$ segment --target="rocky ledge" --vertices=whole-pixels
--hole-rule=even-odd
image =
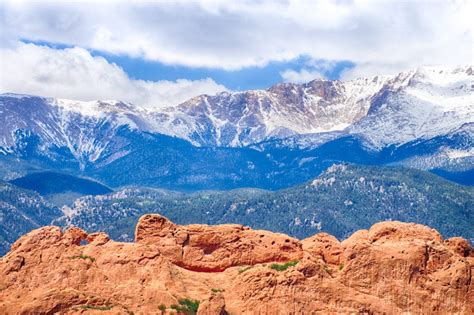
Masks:
[[[474,251],[468,242],[461,238],[442,239],[439,233],[425,226],[410,223],[384,222],[376,224],[368,230],[360,230],[342,242],[327,234],[321,233],[301,241],[282,234],[255,230],[239,225],[221,225],[217,226],[197,225],[179,226],[158,215],[145,215],[138,221],[134,244],[111,241],[105,233],[87,233],[75,227],[63,232],[59,227],[49,226],[32,231],[15,242],[8,254],[0,259],[0,314],[105,314],[193,314],[197,309],[197,314],[317,314],[340,313],[391,314],[474,314],[474,292],[473,287]]]

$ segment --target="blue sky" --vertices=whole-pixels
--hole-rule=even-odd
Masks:
[[[117,55],[95,50],[90,50],[91,56],[100,56],[106,59],[108,62],[118,64],[132,79],[151,80],[149,81],[169,80],[174,81],[183,78],[191,80],[197,80],[210,78],[219,83],[234,91],[239,91],[253,89],[264,89],[281,82],[287,81],[281,74],[290,69],[298,73],[303,69],[311,70],[315,72],[314,79],[322,77],[330,80],[340,79],[342,73],[353,68],[355,64],[349,61],[343,61],[331,62],[330,67],[327,66],[328,61],[324,60],[315,60],[309,56],[303,56],[287,61],[274,61],[262,66],[250,66],[235,70],[230,70],[206,67],[191,67],[176,65],[169,65],[156,61],[152,61],[141,58],[134,58],[124,54]],[[26,39],[21,39],[22,42],[40,45],[55,49],[60,49],[71,48],[74,46],[58,43],[52,43],[44,41],[34,41]]]
[[[164,2],[115,0],[111,1],[23,1],[5,0],[0,2],[0,71],[9,75],[0,76],[0,92],[13,92],[82,100],[107,99],[118,99],[146,107],[173,106],[197,95],[239,90],[267,88],[278,82],[304,83],[317,78],[345,80],[378,75],[392,75],[415,67],[436,65],[449,66],[473,64],[473,26],[470,12],[474,12],[473,1],[465,0],[450,1],[446,0],[420,1],[340,0],[302,1],[295,0],[227,1],[197,0]]]
[[[166,65],[159,62],[147,61],[142,59],[125,56],[116,56],[99,52],[93,52],[92,55],[99,55],[121,66],[129,75],[135,79],[152,80],[176,80],[183,77],[193,80],[203,79],[208,77],[224,85],[230,89],[236,91],[252,89],[263,89],[285,80],[280,74],[289,69],[299,71],[304,68],[314,69],[314,67],[308,67],[308,62],[312,59],[306,55],[289,61],[271,62],[264,66],[253,66],[247,67],[237,70],[228,70],[208,68],[194,68],[182,66],[178,66]],[[328,79],[339,79],[342,72],[351,68],[355,65],[349,61],[338,61],[329,69],[319,73]]]

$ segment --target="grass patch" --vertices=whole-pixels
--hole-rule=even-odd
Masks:
[[[344,264],[342,262],[339,266],[339,270],[342,270],[344,268]]]
[[[254,267],[252,266],[249,266],[241,268],[238,270],[239,274],[240,274],[244,272],[249,270],[250,269]]]
[[[114,307],[112,306],[102,306],[86,305],[82,305],[77,308],[84,310],[94,310],[107,311],[112,309]]]
[[[211,291],[215,293],[225,292],[224,291],[226,290],[217,288],[212,288]]]
[[[96,261],[94,260],[96,259],[88,255],[76,255],[78,256],[73,256],[69,258],[72,259],[80,259],[87,260],[87,259],[91,261],[92,262]]]
[[[324,265],[323,270],[324,268],[324,271],[328,273],[330,275],[332,275],[332,270],[327,266],[329,265]]]
[[[275,270],[278,271],[284,271],[288,269],[288,268],[296,265],[300,262],[297,260],[293,261],[291,261],[286,263],[280,264],[274,263],[270,265],[270,268]]]
[[[193,315],[197,314],[200,302],[196,300],[186,299],[181,299],[178,301],[179,305],[174,304],[170,307],[175,310],[179,313],[183,313],[187,315]]]

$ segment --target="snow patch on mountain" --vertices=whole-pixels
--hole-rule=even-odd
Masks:
[[[438,67],[426,67],[403,72],[395,76],[380,76],[344,81],[315,80],[305,84],[282,83],[265,90],[246,91],[234,93],[224,92],[213,96],[205,95],[198,96],[176,106],[158,110],[145,109],[135,105],[118,101],[80,101],[61,99],[43,98],[9,93],[0,95],[0,153],[7,154],[21,147],[21,142],[33,135],[38,135],[42,140],[40,144],[42,151],[52,146],[68,148],[74,157],[84,165],[99,160],[107,151],[112,156],[108,149],[118,130],[124,128],[144,132],[159,133],[184,139],[198,146],[216,146],[233,147],[250,146],[261,151],[269,146],[299,149],[310,149],[343,136],[351,135],[362,139],[369,149],[378,150],[391,145],[399,146],[417,139],[427,139],[456,132],[465,126],[474,123],[474,78],[472,66],[453,69]],[[115,156],[124,156],[126,149],[114,147]]]
[[[3,122],[0,127],[0,146],[2,152],[13,152],[22,148],[21,142],[34,135],[40,137],[39,149],[47,155],[50,148],[54,147],[59,148],[66,147],[83,168],[87,163],[96,161],[106,149],[115,136],[118,129],[124,127],[132,129],[148,130],[152,131],[147,121],[146,111],[138,107],[117,101],[99,101],[85,102],[61,99],[57,99],[11,94],[1,94],[0,99],[1,121]]]
[[[448,158],[454,160],[452,159],[457,159],[469,157],[473,157],[474,155],[474,148],[469,148],[471,149],[463,150],[448,149],[444,151]]]
[[[387,83],[374,99],[366,116],[347,129],[349,133],[362,136],[371,148],[380,149],[388,145],[400,145],[418,139],[428,139],[436,136],[450,133],[466,124],[474,123],[474,77],[472,67],[458,68],[453,70],[449,70],[436,67],[426,67],[400,74]]]
[[[196,145],[241,146],[252,144],[271,138],[283,138],[298,134],[318,133],[343,130],[365,115],[370,105],[371,98],[380,90],[389,78],[385,77],[376,77],[372,78],[343,81],[315,80],[302,85],[288,83],[278,84],[266,90],[247,91],[235,93],[224,92],[213,96],[203,95],[192,99],[175,107],[165,109],[161,119],[161,124],[179,126],[177,133],[172,129],[164,130],[165,133],[178,136],[190,141]]]

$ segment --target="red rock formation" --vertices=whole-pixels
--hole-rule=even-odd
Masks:
[[[301,259],[303,255],[301,243],[297,240],[286,235],[264,231],[257,231],[241,225],[231,224],[212,226],[196,224],[185,226],[177,226],[164,217],[157,215],[144,215],[138,222],[135,233],[135,243],[156,245],[159,249],[172,263],[193,271],[222,271],[232,266],[251,265],[259,263],[296,260]]]
[[[239,225],[206,226],[202,225],[179,226],[158,215],[148,215],[141,218],[137,226],[135,243],[122,243],[111,241],[105,233],[88,234],[76,227],[63,233],[58,227],[46,227],[32,231],[18,240],[7,255],[0,259],[0,314],[44,314],[61,313],[161,314],[160,305],[165,305],[165,314],[176,313],[169,307],[183,299],[200,300],[199,314],[326,314],[330,313],[421,314],[474,314],[474,292],[473,287],[474,252],[465,239],[454,238],[443,241],[438,232],[421,225],[396,222],[378,223],[368,230],[358,232],[342,242],[323,232],[300,242],[285,235],[263,231],[255,231]],[[294,261],[287,269],[271,264]],[[88,244],[82,245],[84,239]]]

